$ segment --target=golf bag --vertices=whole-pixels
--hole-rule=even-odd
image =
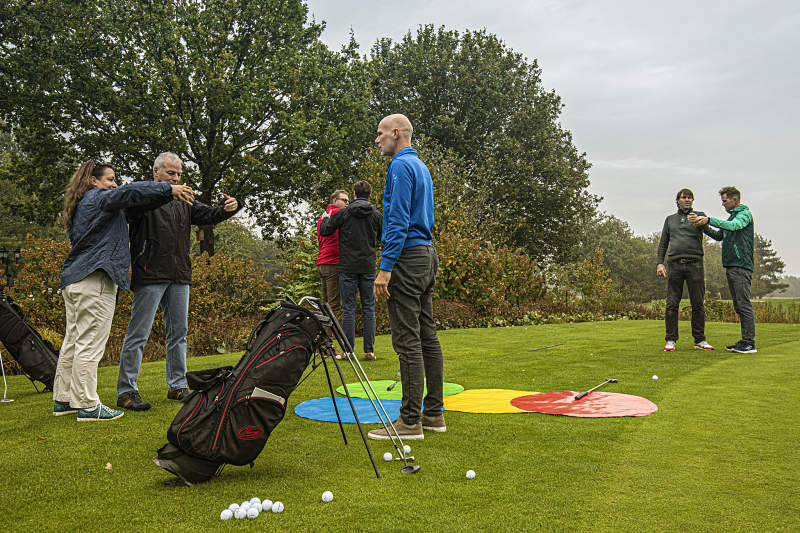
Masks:
[[[36,381],[41,382],[44,386],[44,390],[52,391],[58,359],[58,354],[50,342],[46,340],[32,327],[25,322],[23,310],[10,296],[0,293],[0,340],[18,363],[25,374],[37,390]]]
[[[242,465],[251,464],[261,452],[271,432],[284,417],[287,401],[323,340],[327,338],[319,320],[311,311],[286,301],[268,313],[267,317],[255,326],[247,343],[245,353],[237,365],[187,373],[188,386],[193,390],[169,427],[167,434],[169,443],[160,449],[155,463],[190,485],[207,481],[225,464]]]

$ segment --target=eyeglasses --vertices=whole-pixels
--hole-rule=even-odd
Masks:
[[[350,203],[349,199],[343,198],[339,198],[338,200],[343,202],[347,204],[349,204]]]

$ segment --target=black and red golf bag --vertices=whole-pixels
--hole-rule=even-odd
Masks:
[[[58,359],[58,354],[50,342],[43,338],[36,329],[26,323],[22,309],[10,296],[0,293],[0,340],[20,366],[25,374],[37,390],[36,381],[41,382],[44,386],[41,392],[45,390],[52,391]]]
[[[188,386],[193,390],[169,427],[167,435],[169,443],[159,450],[155,464],[174,474],[183,482],[190,485],[207,481],[225,464],[242,465],[252,464],[261,452],[271,432],[284,417],[289,396],[293,392],[316,351],[327,338],[319,319],[310,310],[286,301],[274,309],[252,330],[244,355],[235,367],[226,367],[187,373]]]

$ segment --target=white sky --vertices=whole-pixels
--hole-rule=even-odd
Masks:
[[[772,240],[774,248],[787,264],[786,274],[800,275],[800,239],[792,225],[800,222],[798,168],[795,156],[800,148],[800,1],[674,1],[670,2],[550,0],[501,0],[494,2],[470,0],[408,1],[393,3],[364,0],[309,0],[309,10],[316,20],[327,22],[322,41],[337,50],[348,40],[351,28],[365,53],[380,36],[398,41],[406,33],[428,23],[459,31],[485,29],[501,38],[509,48],[539,62],[544,88],[556,90],[565,105],[561,124],[572,133],[577,148],[592,162],[590,191],[605,197],[599,208],[627,221],[638,235],[660,231],[664,218],[675,209],[675,192],[685,186],[695,191],[695,208],[722,219],[725,215],[716,192],[721,186],[734,185],[742,191],[742,202],[752,210],[757,232]]]

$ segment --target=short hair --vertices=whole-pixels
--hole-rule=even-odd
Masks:
[[[336,190],[331,194],[329,203],[332,204],[337,200],[340,194],[345,193],[343,194],[348,194],[346,190]]]
[[[371,185],[366,181],[362,180],[354,183],[354,193],[357,198],[363,198],[367,199],[371,196],[372,189]]]
[[[161,168],[161,165],[168,160],[173,160],[177,162],[182,164],[182,160],[177,154],[170,152],[161,152],[156,158],[153,164],[153,168]]]
[[[718,191],[720,196],[724,195],[729,198],[741,199],[741,195],[740,191],[734,186],[725,186]]]
[[[693,199],[694,199],[694,197],[693,193],[690,189],[686,188],[682,188],[676,195],[676,202],[679,200],[681,196],[685,195]]]

